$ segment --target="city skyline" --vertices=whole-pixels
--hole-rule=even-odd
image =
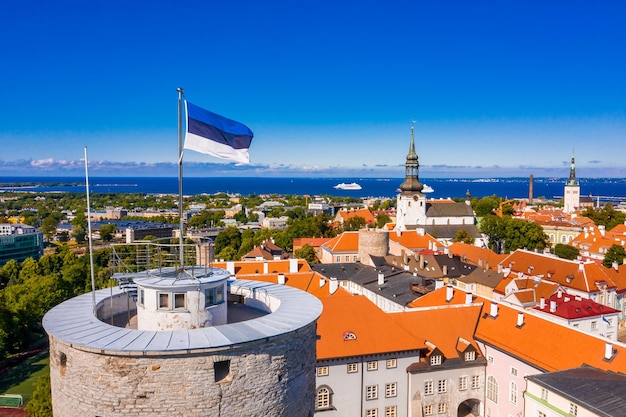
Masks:
[[[251,165],[236,165],[187,150],[184,155],[186,176],[215,176],[402,177],[413,124],[421,176],[433,178],[476,177],[567,177],[574,152],[578,177],[626,177],[626,163],[620,153],[626,134],[626,57],[620,52],[626,29],[620,22],[626,7],[618,2],[592,7],[582,2],[503,4],[497,2],[424,4],[405,1],[394,5],[363,2],[356,6],[326,2],[295,4],[288,2],[186,3],[184,9],[166,2],[151,2],[149,9],[138,3],[87,4],[64,1],[52,4],[39,2],[5,4],[6,23],[1,29],[6,64],[0,70],[5,83],[0,113],[0,176],[67,176],[84,174],[83,147],[89,148],[90,176],[177,176],[177,87],[183,87],[188,101],[247,125],[255,134],[250,151]]]

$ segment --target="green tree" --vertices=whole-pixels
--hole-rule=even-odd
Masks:
[[[100,235],[101,239],[105,242],[109,242],[113,239],[115,230],[116,230],[116,225],[114,224],[108,223],[110,224],[102,225],[100,228]]]
[[[509,253],[518,249],[538,250],[542,250],[550,246],[549,239],[539,224],[505,216],[501,218],[492,214],[483,217],[480,224],[480,228],[481,232],[487,235],[489,241],[488,246],[497,253]]]
[[[495,195],[488,196],[478,199],[474,199],[472,204],[477,217],[481,217],[489,215],[493,213],[493,211],[499,208],[499,198]]]
[[[314,264],[318,262],[316,254],[314,248],[307,244],[306,244],[302,246],[302,247],[295,251],[295,256],[302,259],[306,260],[309,264]]]
[[[56,233],[57,228],[59,221],[57,217],[52,215],[48,215],[42,222],[41,229],[47,241],[51,241],[52,238]]]
[[[559,243],[553,247],[553,253],[560,258],[572,260],[576,259],[579,255],[579,250],[572,246]]]
[[[626,251],[623,246],[617,244],[613,244],[606,252],[602,264],[606,267],[612,267],[613,263],[615,262],[619,265],[623,264],[624,260],[626,256]]]
[[[52,417],[51,385],[49,372],[46,372],[37,379],[31,400],[27,404],[25,407],[29,417]]]
[[[468,231],[464,229],[461,229],[457,231],[457,232],[454,239],[454,242],[462,242],[464,243],[473,245],[475,241],[475,238],[471,236],[471,235]]]
[[[234,255],[227,259],[235,259],[237,252],[241,245],[241,232],[237,228],[233,226],[229,226],[218,234],[215,240],[215,253],[220,254],[225,248],[230,247],[234,250]]]
[[[581,214],[586,217],[590,218],[597,226],[605,226],[606,230],[610,230],[611,229],[619,224],[623,224],[626,219],[626,215],[622,212],[614,209],[612,203],[606,203],[603,208],[597,210],[591,207],[587,207]]]
[[[345,221],[344,224],[344,230],[349,231],[357,231],[364,227],[367,224],[366,219],[360,216],[354,216]]]
[[[391,218],[385,213],[379,213],[376,217],[376,224],[378,228],[383,228],[387,223],[391,222]]]

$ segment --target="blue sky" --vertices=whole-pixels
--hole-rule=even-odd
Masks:
[[[346,177],[373,176],[401,177],[413,120],[421,177],[568,176],[570,155],[575,152],[578,177],[626,177],[626,56],[624,52],[626,3],[575,1],[429,1],[202,1],[168,2],[156,1],[54,1],[2,2],[0,33],[2,94],[0,98],[0,176],[51,175],[83,175],[83,146],[89,147],[90,176],[177,175],[177,87],[183,87],[188,101],[246,124],[256,133],[250,150],[251,164],[243,167],[190,151],[185,152],[185,174],[196,176],[249,175]]]

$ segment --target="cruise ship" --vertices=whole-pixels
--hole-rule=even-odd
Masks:
[[[341,183],[334,186],[335,189],[346,190],[360,190],[363,188],[357,183],[354,182],[350,183]]]

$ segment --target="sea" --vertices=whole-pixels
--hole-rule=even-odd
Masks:
[[[249,177],[190,177],[183,180],[183,195],[212,194],[222,192],[231,194],[250,195],[278,194],[282,195],[337,196],[365,198],[370,197],[392,198],[396,197],[403,178],[357,178]],[[428,198],[446,198],[465,197],[468,192],[473,198],[494,195],[507,199],[525,199],[529,197],[530,189],[530,178],[470,178],[466,179],[434,178],[420,178],[421,182],[433,189]],[[155,194],[179,194],[178,178],[158,177],[89,177],[90,193],[132,193]],[[80,177],[0,177],[0,191],[9,192],[69,192],[82,193],[86,192],[85,179]],[[591,196],[599,201],[626,201],[626,178],[579,178],[581,196]],[[566,178],[533,178],[533,199],[557,200],[562,198]],[[338,183],[353,183],[360,184],[361,190],[342,190],[334,188]]]

